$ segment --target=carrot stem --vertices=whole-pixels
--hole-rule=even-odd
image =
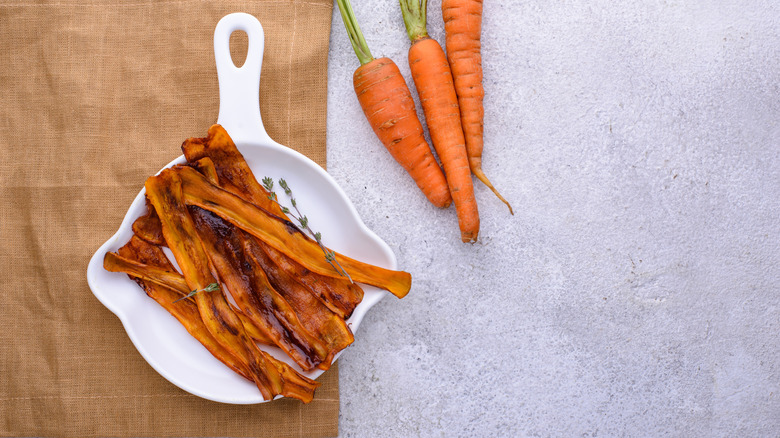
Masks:
[[[373,56],[371,54],[366,41],[360,28],[353,10],[350,0],[336,0],[353,49],[361,64],[364,65],[374,60]]]
[[[399,0],[403,16],[404,22],[409,38],[413,42],[428,36],[427,29],[427,0]]]

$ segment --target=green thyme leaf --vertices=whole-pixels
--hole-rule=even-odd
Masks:
[[[212,283],[205,287],[205,288],[193,290],[188,294],[174,301],[174,303],[193,296],[198,293],[203,292],[213,292],[221,290],[218,283]]]
[[[273,189],[274,182],[272,178],[265,176],[262,180],[264,186],[268,191],[272,191]]]

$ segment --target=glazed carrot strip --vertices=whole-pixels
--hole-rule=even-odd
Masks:
[[[311,271],[284,254],[258,239],[257,243],[268,256],[289,276],[294,278],[315,296],[330,310],[344,319],[348,319],[363,298],[365,291],[356,283],[351,283],[343,278],[330,277]]]
[[[332,267],[325,258],[320,247],[291,223],[279,218],[231,193],[211,184],[206,178],[195,170],[187,167],[181,167],[170,172],[176,172],[181,179],[184,202],[188,205],[194,205],[213,212],[229,222],[255,236],[272,247],[284,253],[308,269],[326,276],[335,277],[342,275]],[[411,285],[411,276],[408,272],[390,270],[358,261],[337,253],[336,258],[354,280],[384,289],[401,298],[409,292]]]
[[[213,184],[218,184],[219,178],[216,167],[213,161],[208,157],[204,157],[194,161],[189,161],[188,164],[193,168],[197,170],[205,176],[207,180]]]
[[[181,297],[180,293],[149,280],[145,277],[131,276],[147,294],[164,308],[181,323],[190,334],[196,339],[214,356],[234,371],[251,381],[251,375],[248,367],[240,360],[218,342],[207,329],[200,316],[197,306],[190,300],[176,301]],[[134,235],[129,242],[118,250],[120,256],[108,252],[104,261],[104,265],[109,271],[117,272],[117,266],[126,266],[134,262],[149,268],[154,268],[155,273],[165,272],[169,273],[173,268],[170,262],[159,247],[152,245]],[[139,273],[135,268],[132,272]],[[122,261],[130,262],[124,265]]]
[[[344,320],[326,307],[300,283],[294,278],[273,262],[263,249],[258,239],[241,231],[241,237],[244,253],[252,264],[265,272],[272,286],[281,294],[294,310],[306,330],[322,339],[328,349],[328,355],[319,368],[325,369],[330,366],[336,354],[351,344],[354,340],[354,336]]]
[[[147,198],[146,201],[147,213],[137,218],[132,225],[132,229],[135,235],[155,245],[165,245],[160,222],[155,210]]]
[[[163,236],[182,270],[189,289],[200,291],[216,281],[212,275],[202,244],[197,238],[196,230],[183,201],[182,183],[176,170],[166,169],[156,176],[150,177],[145,184],[148,197],[156,210],[162,224]],[[221,292],[204,292],[195,294],[195,300],[205,325],[212,334],[223,346],[246,363],[258,388],[266,399],[270,400],[277,394],[285,394],[282,375],[270,356],[258,349],[256,344],[249,338],[241,321],[232,310]],[[302,381],[307,382],[310,392],[302,399],[305,403],[310,400],[318,383],[301,376]],[[189,168],[185,168],[203,178],[196,170]]]
[[[177,293],[178,299],[186,295],[190,292],[183,276],[177,272],[162,268],[144,263],[109,252],[104,258],[104,268],[111,272],[122,272],[128,274],[131,278],[144,280],[167,288]],[[254,324],[241,314],[238,314],[248,334],[255,341],[267,345],[275,345],[275,343],[258,329]],[[182,300],[194,303],[194,298],[190,297]],[[132,239],[139,239],[135,235]]]
[[[172,290],[180,292],[185,295],[189,292],[187,284],[183,276],[173,270],[172,266],[169,268],[164,268],[159,265],[145,264],[131,258],[108,252],[104,258],[104,268],[109,271],[114,272],[123,272],[132,277],[152,282]],[[130,242],[141,239],[134,235]],[[191,297],[187,300],[194,302]]]
[[[206,162],[195,167],[203,173],[214,171],[218,179],[214,181],[210,176],[206,175],[210,182],[218,181],[220,186],[232,185],[235,189],[234,193],[240,196],[244,194],[256,194],[249,201],[279,217],[286,218],[279,205],[267,198],[269,194],[258,182],[248,164],[238,150],[228,133],[221,125],[215,124],[210,127],[205,138],[190,138],[184,141],[181,148],[184,155],[188,162],[197,162],[207,157],[211,163],[213,168],[209,169]]]
[[[239,310],[243,314],[257,326],[300,366],[305,370],[310,370],[319,365],[327,358],[328,354],[326,347],[306,330],[289,304],[269,283],[263,269],[255,269],[246,257],[239,234],[244,233],[212,213],[197,207],[190,207],[190,213],[207,254],[220,277],[227,287]]]
[[[226,131],[219,125],[212,125],[206,138],[190,138],[183,143],[182,149],[191,166],[199,170],[212,183],[284,219],[288,219],[277,204],[269,199],[269,193],[257,181],[252,171]],[[308,270],[281,252],[258,240],[257,243],[270,258],[289,275],[295,278],[326,305],[329,309],[343,318],[349,318],[357,305],[362,301],[364,293],[361,287],[343,278],[328,277]]]

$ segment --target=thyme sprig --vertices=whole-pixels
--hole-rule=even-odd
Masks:
[[[298,207],[297,202],[287,182],[282,178],[279,179],[279,185],[290,199],[290,202],[295,211],[295,214],[287,207],[279,203],[278,198],[274,190],[274,182],[272,178],[265,176],[262,181],[265,188],[269,193],[268,198],[279,206],[284,214],[289,215],[299,222],[300,227],[294,224],[293,225],[308,232],[315,240],[323,252],[326,260],[340,275],[344,276],[352,283],[354,283],[351,277],[342,266],[336,258],[335,252],[325,247],[322,242],[320,232],[314,232],[309,225],[309,220],[306,215],[302,214]]]
[[[182,300],[193,296],[198,293],[203,292],[210,292],[219,291],[220,289],[219,284],[217,283],[212,283],[205,287],[205,288],[193,290],[188,294],[174,301],[173,303],[175,303]]]

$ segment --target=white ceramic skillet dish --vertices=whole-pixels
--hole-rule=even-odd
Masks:
[[[268,136],[263,126],[258,103],[260,73],[264,47],[264,32],[257,19],[245,13],[235,13],[222,18],[215,29],[214,46],[220,93],[219,123],[225,127],[258,179],[268,176],[274,179],[286,178],[302,210],[309,218],[312,228],[322,233],[324,244],[334,250],[355,259],[390,269],[397,269],[396,259],[389,246],[365,226],[347,196],[323,169],[305,156],[274,141]],[[265,402],[255,384],[245,380],[216,359],[179,324],[177,320],[143,292],[141,288],[124,274],[104,271],[102,264],[106,252],[115,252],[131,238],[133,220],[145,213],[145,190],[142,189],[131,205],[118,231],[98,249],[90,261],[87,273],[88,283],[95,296],[122,321],[129,337],[145,360],[166,379],[187,392],[213,401],[236,404],[251,404]],[[376,288],[363,285],[365,296],[348,321],[353,332],[357,330],[365,313],[388,293]],[[248,34],[248,52],[244,65],[239,69],[233,64],[229,49],[229,36],[238,29]],[[281,350],[263,347],[267,351],[301,371]],[[165,167],[185,163],[184,157],[180,156]],[[316,379],[323,371],[316,370],[303,374]],[[204,135],[209,126],[204,126],[200,134]]]

